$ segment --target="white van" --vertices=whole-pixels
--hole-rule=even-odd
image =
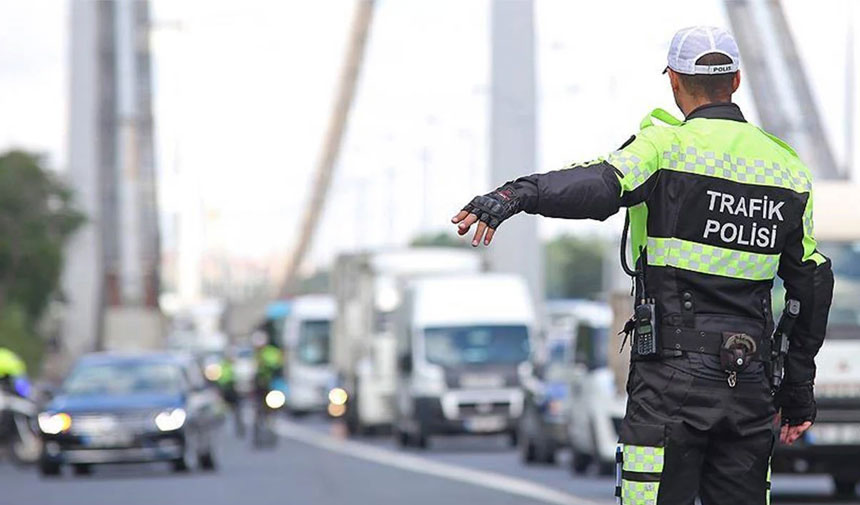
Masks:
[[[615,384],[615,378],[608,364],[609,353],[614,351],[609,349],[612,312],[608,305],[599,302],[578,307],[573,314],[576,321],[573,351],[573,366],[570,393],[569,439],[572,453],[571,466],[574,473],[583,474],[593,464],[597,465],[599,473],[610,474],[614,470],[618,431],[625,412],[626,396]]]
[[[410,248],[370,251],[341,255],[336,262],[332,276],[332,283],[337,303],[337,316],[332,337],[332,360],[342,389],[346,397],[345,410],[342,414],[349,433],[354,435],[390,429],[395,416],[396,368],[397,357],[395,331],[395,318],[403,297],[401,292],[411,279],[450,274],[470,274],[482,271],[484,267],[482,256],[476,251],[469,249],[441,247]]]
[[[535,318],[533,304],[524,280],[517,276],[501,274],[474,274],[469,275],[425,278],[412,282],[407,289],[397,319],[398,376],[396,402],[395,436],[399,444],[426,447],[429,436],[439,434],[478,433],[507,433],[515,443],[517,422],[523,410],[523,393],[519,386],[521,370],[529,357],[530,340],[534,332]]]
[[[333,297],[326,295],[308,295],[295,298],[292,302],[291,311],[284,324],[283,340],[286,354],[284,372],[288,387],[286,406],[292,414],[301,414],[325,411],[328,404],[328,393],[335,383],[335,374],[330,362],[330,337],[332,322],[335,315],[335,303]]]

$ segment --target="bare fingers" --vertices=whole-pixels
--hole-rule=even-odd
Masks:
[[[494,236],[495,230],[494,228],[488,228],[484,239],[484,244],[485,246],[489,245],[492,240],[493,236]]]
[[[478,221],[478,216],[474,215],[476,214],[469,213],[466,217],[459,222],[458,227],[458,235],[465,235],[469,230],[472,224]]]
[[[800,425],[796,426],[782,426],[780,434],[780,439],[782,443],[790,445],[802,436],[803,434],[812,424],[811,422],[807,421]]]
[[[457,224],[469,215],[469,212],[465,210],[462,210],[451,219],[452,223]]]
[[[478,223],[475,234],[472,240],[472,246],[477,247],[480,243],[485,230],[486,230],[487,226],[485,222],[482,221]]]

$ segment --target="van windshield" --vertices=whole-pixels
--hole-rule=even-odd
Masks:
[[[329,339],[331,322],[327,320],[319,320],[317,321],[303,321],[300,326],[297,353],[298,358],[302,363],[310,365],[321,365],[328,364],[329,360]]]
[[[828,323],[827,339],[852,338],[860,339],[860,283],[860,242],[844,243],[827,242],[819,244],[819,250],[831,259],[834,273],[834,293]]]
[[[523,325],[468,326],[428,328],[424,329],[425,353],[428,362],[447,367],[469,364],[516,364],[527,360],[529,355],[528,328]]]

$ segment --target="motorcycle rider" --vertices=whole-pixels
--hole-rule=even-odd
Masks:
[[[222,358],[219,364],[220,372],[217,381],[222,397],[229,407],[234,416],[236,435],[240,438],[244,437],[244,424],[241,413],[241,399],[236,387],[236,380],[234,366],[234,355],[231,349]]]
[[[0,397],[4,397],[0,403],[0,441],[14,462],[34,462],[38,456],[40,444],[32,423],[36,414],[34,402],[30,398],[30,383],[27,377],[27,368],[25,362],[14,352],[7,348],[0,348]]]
[[[30,392],[30,385],[27,376],[27,368],[25,362],[14,352],[7,348],[0,348],[0,388],[23,397],[28,397]]]

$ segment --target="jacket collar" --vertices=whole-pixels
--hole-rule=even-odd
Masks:
[[[734,120],[732,121],[746,122],[746,121],[738,105],[730,102],[717,102],[703,105],[695,109],[686,117],[686,121],[697,118]]]

